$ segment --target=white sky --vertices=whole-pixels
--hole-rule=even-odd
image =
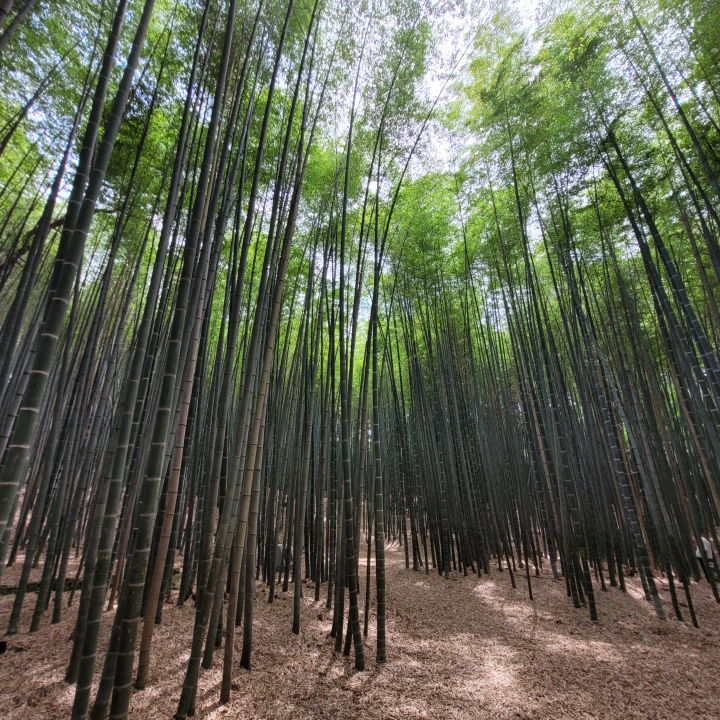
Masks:
[[[436,47],[440,61],[431,65],[425,79],[428,98],[432,101],[443,91],[438,108],[452,99],[454,80],[461,77],[467,68],[467,62],[472,55],[471,48],[457,68],[451,81],[443,88],[446,82],[446,74],[452,67],[456,60],[458,52],[467,48],[471,38],[471,34],[475,33],[483,18],[491,16],[501,3],[495,2],[478,2],[472,1],[462,16],[448,11],[437,26],[437,31],[440,36],[440,41]],[[426,148],[419,163],[423,170],[451,170],[457,155],[457,148],[452,147],[450,138],[435,125],[427,128],[427,137]],[[507,6],[518,13],[527,29],[531,31],[538,25],[538,13],[542,10],[543,0],[509,0]]]

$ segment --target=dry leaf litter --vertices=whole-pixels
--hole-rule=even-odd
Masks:
[[[548,568],[532,579],[535,601],[529,601],[524,577],[517,573],[518,588],[512,589],[507,570],[480,577],[453,573],[450,579],[404,569],[404,550],[394,546],[387,552],[387,664],[375,664],[374,606],[366,646],[366,672],[355,672],[353,658],[334,653],[331,637],[332,613],[325,608],[326,585],[321,602],[315,604],[313,584],[304,584],[301,635],[292,635],[292,587],[268,605],[266,586],[257,586],[251,672],[235,668],[231,703],[219,705],[223,653],[217,652],[213,669],[201,672],[196,718],[337,718],[428,719],[490,718],[494,720],[550,718],[585,719],[635,718],[644,720],[720,718],[720,630],[720,611],[706,583],[691,585],[700,629],[675,620],[665,580],[657,581],[669,620],[658,621],[637,577],[627,579],[627,594],[616,588],[596,592],[599,622],[593,624],[586,609],[575,609],[565,593],[565,582],[553,579]],[[69,717],[75,689],[63,681],[78,598],[59,624],[50,624],[51,612],[47,612],[40,632],[27,634],[36,594],[26,596],[20,634],[7,639],[7,652],[0,656],[0,708],[4,720],[42,720]],[[182,607],[165,605],[162,625],[155,627],[150,686],[133,694],[130,717],[136,720],[171,719],[176,708],[192,635],[194,608],[191,600]],[[6,627],[14,595],[0,595],[0,627]],[[106,648],[113,612],[105,612],[100,647]],[[3,574],[4,586],[16,585],[21,562]],[[364,605],[365,563],[361,560],[361,612]],[[242,646],[242,630],[236,634],[236,663]],[[96,681],[103,664],[98,660]],[[40,569],[30,579],[39,580]]]

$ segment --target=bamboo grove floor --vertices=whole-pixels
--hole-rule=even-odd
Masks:
[[[448,718],[720,718],[720,611],[706,583],[691,586],[701,629],[677,622],[672,614],[666,585],[659,581],[669,620],[659,622],[643,597],[639,578],[628,579],[627,595],[616,588],[596,593],[600,622],[590,623],[587,611],[574,609],[562,581],[554,581],[547,567],[540,578],[533,577],[534,602],[529,601],[523,577],[512,590],[507,571],[477,578],[454,573],[449,581],[404,569],[404,553],[395,546],[388,553],[388,663],[381,667],[374,664],[374,615],[366,647],[367,671],[356,674],[351,658],[335,655],[329,633],[332,618],[323,605],[312,602],[312,585],[304,602],[301,636],[291,634],[292,592],[267,605],[267,588],[259,586],[255,612],[253,664],[251,673],[237,669],[231,704],[218,705],[222,656],[218,653],[215,668],[201,674],[197,717],[203,720],[214,718]],[[8,651],[0,657],[0,711],[5,720],[40,720],[69,717],[74,691],[62,678],[71,647],[69,639],[75,612],[67,612],[61,624],[50,625],[50,611],[36,636],[26,634],[36,595],[28,594],[20,635],[8,639]],[[193,604],[182,608],[166,605],[163,624],[155,629],[151,685],[133,696],[130,717],[138,719],[171,718],[175,711],[192,632]],[[6,626],[13,595],[0,596],[0,627]],[[20,566],[6,570],[2,583],[12,587]],[[106,613],[102,638],[106,641],[113,615]]]

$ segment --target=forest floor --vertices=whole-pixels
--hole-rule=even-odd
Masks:
[[[624,718],[720,718],[720,611],[706,582],[691,585],[700,629],[674,619],[665,581],[658,581],[669,620],[657,620],[637,577],[627,579],[627,594],[616,588],[596,592],[599,622],[591,623],[587,609],[574,609],[562,581],[553,580],[548,567],[532,579],[535,600],[530,602],[524,577],[516,576],[518,587],[513,590],[507,570],[478,578],[454,572],[448,582],[434,573],[405,571],[403,551],[393,546],[387,553],[387,664],[375,664],[375,614],[370,615],[370,633],[366,641],[366,672],[355,672],[352,658],[335,653],[329,635],[332,617],[322,602],[313,603],[313,585],[306,585],[300,636],[292,635],[292,589],[267,605],[267,588],[259,585],[255,611],[252,671],[236,669],[231,703],[223,706],[218,703],[223,654],[217,653],[214,669],[201,672],[197,719],[223,718],[431,718],[437,720],[468,718]],[[35,720],[69,717],[75,689],[63,681],[77,599],[59,624],[51,625],[49,610],[37,635],[26,634],[36,595],[27,595],[20,634],[8,639],[7,653],[0,655],[0,712],[5,720]],[[192,601],[181,607],[166,605],[162,624],[156,628],[153,644],[151,681],[147,689],[133,693],[130,716],[137,720],[173,717],[188,656],[194,613]],[[0,596],[0,627],[6,627],[13,595]],[[12,587],[20,570],[18,566],[5,571],[2,584]],[[113,613],[105,613],[100,647],[106,644]],[[242,632],[237,635],[237,659],[242,641]]]

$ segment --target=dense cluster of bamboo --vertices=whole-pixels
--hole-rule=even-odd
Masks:
[[[99,67],[91,66],[66,147],[20,274],[3,324],[3,404],[5,414],[0,504],[3,567],[25,553],[7,635],[17,634],[31,569],[42,559],[43,571],[30,630],[35,632],[52,600],[54,623],[61,619],[69,581],[78,611],[66,679],[77,685],[72,717],[126,717],[133,684],[142,689],[149,679],[153,625],[161,621],[164,599],[171,596],[176,555],[183,556],[178,602],[196,599],[195,631],[177,718],[193,714],[200,666],[210,667],[215,647],[225,640],[221,700],[229,700],[234,661],[234,628],[244,622],[241,666],[250,668],[254,592],[257,573],[270,578],[272,600],[277,568],[295,583],[294,633],[299,633],[302,572],[328,584],[328,604],[335,602],[337,640],[354,638],[357,668],[363,669],[356,562],[363,493],[350,473],[351,352],[347,341],[326,352],[336,328],[347,324],[344,298],[354,292],[353,329],[357,329],[360,283],[351,289],[344,273],[351,123],[344,193],[332,187],[323,196],[342,195],[340,208],[322,199],[304,234],[309,267],[298,264],[290,293],[285,288],[306,169],[340,39],[328,23],[325,48],[318,47],[320,4],[296,9],[292,0],[282,10],[277,27],[264,28],[278,8],[206,2],[198,14],[198,31],[180,123],[150,215],[121,267],[115,265],[135,199],[133,185],[157,99],[159,79],[147,108],[120,208],[97,277],[79,271],[87,261],[85,247],[141,57],[154,3],[144,2],[121,80],[111,97],[111,73],[127,8],[127,0],[119,0],[109,31]],[[90,694],[97,659],[100,623],[106,605],[117,610],[94,704]],[[84,126],[65,216],[56,221],[54,213],[75,135]],[[51,264],[43,251],[54,228],[61,232]],[[384,661],[383,611],[379,623],[378,661]],[[275,143],[269,180],[264,155],[269,142]],[[168,31],[153,50],[168,54],[171,36]],[[382,588],[382,521],[376,523]],[[343,634],[345,588],[349,597],[349,629]],[[71,555],[81,560],[74,577],[67,577]],[[278,81],[283,85],[282,109],[273,104]],[[294,299],[305,281],[305,301],[299,311]],[[285,48],[291,21],[295,48]],[[382,489],[374,506],[382,519]]]
[[[427,21],[414,3],[386,37],[377,18],[345,19],[345,9],[322,3],[216,0],[184,4],[116,1],[99,13],[71,124],[41,162],[13,138],[65,61],[62,57],[0,132],[0,157],[10,147],[16,164],[0,189],[3,263],[0,267],[0,567],[23,563],[6,634],[20,633],[23,606],[35,604],[28,630],[36,633],[52,603],[52,623],[72,609],[75,621],[66,679],[76,685],[72,717],[126,718],[133,689],[150,683],[153,633],[167,600],[195,605],[193,637],[176,718],[194,714],[200,669],[212,667],[222,646],[222,703],[230,700],[237,627],[242,627],[241,667],[250,669],[256,582],[294,591],[293,633],[300,633],[303,591],[333,609],[333,640],[363,671],[373,586],[377,625],[376,662],[385,662],[385,536],[400,539],[408,569],[481,573],[523,571],[529,594],[544,562],[565,582],[569,598],[597,619],[594,592],[625,584],[625,573],[637,571],[659,618],[665,618],[657,578],[664,575],[676,617],[684,621],[676,581],[696,627],[690,584],[700,578],[694,540],[720,523],[720,318],[715,297],[720,284],[717,65],[683,102],[634,9],[626,17],[634,35],[622,49],[653,114],[642,133],[661,138],[672,196],[659,201],[623,127],[596,95],[574,76],[588,109],[582,183],[537,150],[544,120],[528,124],[528,88],[512,74],[516,45],[503,55],[484,101],[492,110],[483,121],[493,134],[468,163],[474,173],[462,192],[445,177],[412,177],[412,165],[438,104],[414,99],[425,61]],[[176,60],[175,22],[193,38],[182,63]],[[331,143],[328,114],[345,113],[341,142]],[[98,646],[104,610],[115,611],[109,645]],[[42,565],[38,595],[27,593],[31,569]],[[148,144],[164,150],[148,179]],[[368,554],[364,599],[360,596],[360,554]],[[171,143],[157,142],[162,113]],[[369,66],[385,63],[369,90]],[[453,218],[439,231],[436,221],[445,211]],[[708,576],[718,602],[717,577]]]

